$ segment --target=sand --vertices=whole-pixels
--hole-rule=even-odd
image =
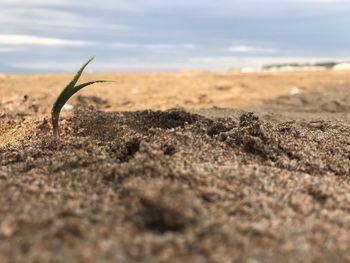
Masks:
[[[98,78],[115,80],[116,84],[103,84],[83,90],[71,100],[60,121],[62,139],[59,143],[53,140],[49,116],[50,108],[59,91],[71,78],[72,74],[40,75],[0,75],[0,262],[308,262],[350,262],[350,74],[346,72],[318,72],[241,74],[237,73],[182,72],[174,73],[98,73],[84,75],[84,81]]]

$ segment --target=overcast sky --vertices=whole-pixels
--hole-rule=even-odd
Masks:
[[[350,1],[336,0],[179,0],[10,0],[0,0],[0,72],[42,72],[53,71],[57,72],[76,70],[90,55],[96,55],[96,60],[89,68],[93,70],[121,70],[125,71],[146,70],[207,69],[225,69],[268,62],[289,61],[311,59],[316,60],[345,59],[350,57]]]

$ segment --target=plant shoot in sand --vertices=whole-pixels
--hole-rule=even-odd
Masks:
[[[85,68],[95,57],[93,56],[82,66],[71,81],[63,90],[56,100],[52,108],[51,115],[51,119],[53,130],[53,135],[55,140],[60,140],[59,117],[62,108],[65,104],[70,98],[72,96],[77,92],[85,87],[95,83],[113,82],[111,81],[101,80],[97,80],[88,82],[75,86],[83,72]]]

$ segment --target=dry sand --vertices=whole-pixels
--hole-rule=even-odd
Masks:
[[[350,262],[350,72],[259,73],[255,74],[189,72],[174,73],[131,73],[87,74],[85,80],[100,78],[115,80],[115,84],[97,85],[82,91],[69,102],[74,110],[63,112],[61,120],[62,140],[59,144],[52,140],[49,119],[50,108],[59,91],[73,75],[0,75],[0,262],[263,262]]]

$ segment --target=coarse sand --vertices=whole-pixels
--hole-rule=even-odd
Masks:
[[[0,262],[221,262],[350,262],[350,72],[316,72],[239,74],[235,73],[185,72],[169,73],[98,73],[84,75],[85,80],[100,78],[115,80],[116,84],[101,84],[87,89],[74,96],[61,117],[61,142],[53,141],[50,120],[50,108],[56,96],[70,78],[71,74],[31,75],[0,75]]]

